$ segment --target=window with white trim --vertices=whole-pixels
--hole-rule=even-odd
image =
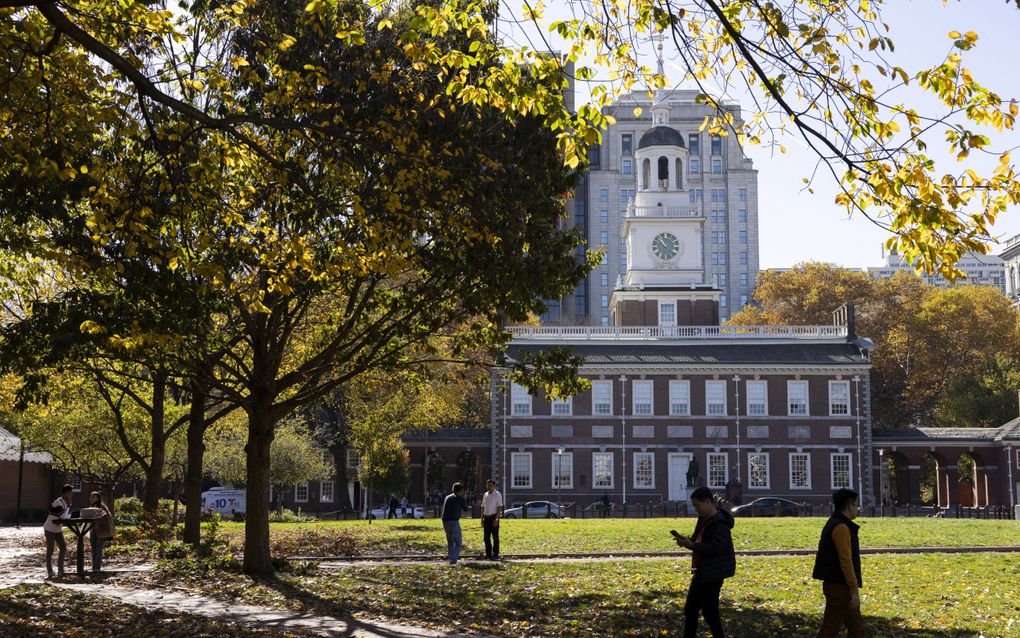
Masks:
[[[309,494],[309,483],[307,482],[295,484],[295,503],[304,503],[308,502]]]
[[[511,414],[515,416],[530,416],[532,413],[532,397],[528,392],[527,388],[514,383],[511,390]]]
[[[345,451],[345,460],[347,473],[349,477],[353,477],[356,474],[360,467],[360,454],[358,450],[353,448],[347,448]]]
[[[724,488],[728,480],[728,455],[725,453],[707,453],[708,487],[713,489]]]
[[[831,461],[831,488],[835,490],[843,488],[851,488],[853,479],[852,474],[851,455],[847,453],[835,453],[830,455]]]
[[[658,326],[671,327],[676,325],[676,304],[673,302],[660,302],[658,310],[659,309]]]
[[[551,402],[551,414],[558,416],[568,416],[572,415],[572,397],[568,397],[564,399],[553,399]]]
[[[790,462],[789,471],[790,489],[811,489],[810,454],[806,453],[791,453],[789,456]]]
[[[653,415],[653,381],[649,380],[635,380],[632,382],[633,404],[633,409],[632,414],[637,415]]]
[[[512,477],[511,484],[513,488],[523,489],[532,487],[532,453],[511,453],[511,473]]]
[[[726,403],[726,380],[708,380],[705,385],[706,393],[706,415],[713,416],[720,416],[727,414]]]
[[[748,484],[750,488],[757,488],[768,489],[770,486],[770,472],[769,457],[768,453],[748,453]]]
[[[808,415],[808,382],[805,380],[791,380],[787,382],[788,390],[788,414],[791,416],[804,416]]]
[[[763,416],[767,415],[767,382],[760,380],[753,381],[749,379],[746,383],[747,405],[746,410],[747,416]]]
[[[606,380],[600,380],[591,382],[592,404],[592,415],[610,415],[613,413],[612,400],[612,381]]]
[[[846,415],[850,415],[850,383],[848,379],[844,381],[829,381],[829,392],[830,416]]]
[[[607,452],[596,452],[592,454],[592,486],[595,488],[614,488],[614,464],[613,453]]]
[[[319,501],[323,503],[334,503],[335,481],[322,481],[320,484],[320,496]]]
[[[573,453],[567,452],[561,454],[553,450],[552,455],[552,488],[573,489]]]
[[[654,488],[654,453],[646,452],[634,452],[634,486],[638,489],[645,489]]]
[[[72,488],[73,493],[80,493],[82,490],[82,481],[81,476],[76,474],[72,474],[67,477],[68,483]]]
[[[679,416],[686,416],[690,415],[690,380],[670,380],[669,384],[670,400],[670,415]]]

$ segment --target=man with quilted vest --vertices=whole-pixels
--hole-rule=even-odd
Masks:
[[[730,530],[734,527],[734,519],[731,513],[723,507],[716,507],[713,495],[709,489],[703,486],[695,489],[690,498],[693,506],[698,514],[698,520],[692,537],[674,534],[678,545],[692,550],[692,577],[684,609],[685,617],[684,638],[696,638],[698,617],[701,612],[711,630],[713,638],[723,638],[724,634],[719,613],[719,596],[724,579],[735,575],[735,554]]]
[[[819,638],[837,636],[845,623],[849,638],[858,638],[867,635],[860,609],[859,589],[862,585],[858,532],[860,526],[852,521],[857,517],[859,508],[857,492],[849,489],[840,489],[833,494],[834,512],[822,530],[812,577],[823,582],[823,591],[826,603],[822,624],[818,634]]]

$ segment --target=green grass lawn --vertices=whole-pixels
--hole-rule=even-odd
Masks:
[[[539,553],[678,551],[669,533],[670,528],[687,534],[693,529],[695,518],[674,519],[572,519],[504,520],[501,527],[502,554]],[[343,546],[344,552],[359,555],[445,552],[445,540],[440,520],[348,521],[293,524],[273,524],[271,528],[275,553],[294,555],[330,555],[332,546]],[[1020,522],[998,520],[901,518],[861,519],[861,547],[873,548],[989,546],[1020,546]],[[733,532],[736,549],[815,549],[824,518],[739,518]],[[465,541],[465,553],[471,555],[482,551],[482,531],[477,519],[464,519],[462,523]],[[243,524],[227,523],[223,525],[227,538],[238,545],[243,539]]]
[[[407,622],[450,629],[473,630],[504,636],[673,636],[683,628],[682,609],[689,581],[689,561],[685,558],[619,561],[513,563],[409,564],[348,566],[308,576],[284,575],[272,581],[252,581],[236,573],[213,578],[196,577],[172,583],[224,598],[337,615],[383,616]],[[874,636],[963,638],[1020,636],[1020,554],[865,555],[862,609]],[[811,557],[757,557],[738,559],[738,572],[723,587],[723,619],[729,635],[741,638],[814,636],[824,605],[819,582],[810,579]]]

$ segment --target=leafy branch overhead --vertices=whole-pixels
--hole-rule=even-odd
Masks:
[[[594,64],[577,69],[577,78],[597,77],[601,70],[613,84],[592,89],[597,103],[606,104],[617,94],[644,85],[653,89],[667,85],[670,80],[643,63],[648,41],[662,42],[669,58],[685,72],[679,83],[701,88],[701,101],[717,107],[717,116],[706,118],[703,127],[716,134],[736,134],[742,143],[775,145],[785,153],[784,138],[809,147],[841,190],[835,201],[853,215],[864,216],[892,232],[887,244],[927,272],[938,271],[952,279],[962,274],[955,266],[965,251],[986,252],[995,218],[1020,199],[1020,187],[1009,149],[991,149],[989,131],[1013,130],[1019,106],[980,83],[966,65],[966,56],[980,41],[977,33],[951,31],[942,54],[934,55],[929,67],[910,71],[894,64],[894,41],[882,19],[883,0],[821,2],[817,0],[756,1],[676,0],[661,2],[638,0],[597,5],[570,1],[575,17],[565,21],[544,21],[542,11],[526,3],[527,15],[568,42],[570,60],[594,59]],[[734,93],[748,95],[753,112],[739,123],[715,96]],[[967,162],[972,153],[999,157],[996,165],[984,175]],[[960,167],[947,171],[936,164],[935,157],[955,157]],[[926,101],[915,89],[932,98],[936,106],[921,108],[909,104]]]

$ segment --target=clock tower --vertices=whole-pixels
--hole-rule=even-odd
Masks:
[[[613,292],[611,304],[614,326],[637,326],[718,325],[720,290],[705,282],[703,256],[703,230],[705,221],[699,203],[692,203],[686,182],[688,155],[682,135],[669,125],[669,106],[661,90],[652,105],[653,127],[642,135],[635,152],[638,180],[635,197],[628,205],[622,228],[627,248],[627,272]]]

